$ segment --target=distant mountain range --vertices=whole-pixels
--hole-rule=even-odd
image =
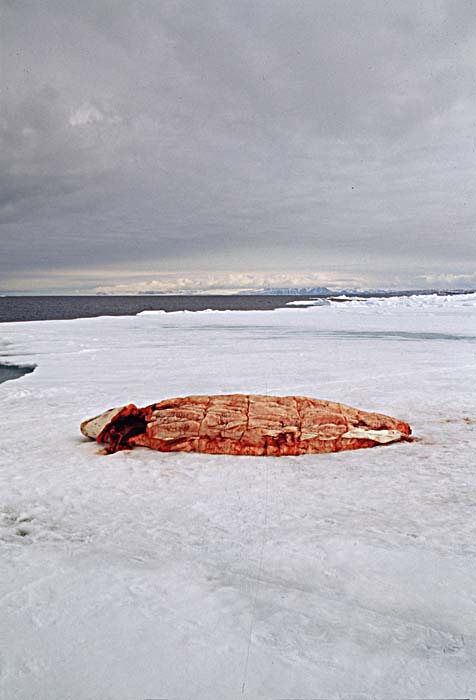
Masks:
[[[289,287],[287,288],[266,288],[262,290],[255,291],[255,290],[244,291],[237,293],[240,295],[295,295],[303,295],[327,296],[342,292],[335,292],[325,287]]]
[[[207,290],[182,290],[178,291],[166,290],[142,290],[135,293],[135,295],[176,296],[257,296],[265,295],[307,296],[333,298],[342,297],[381,297],[435,294],[440,295],[452,295],[474,293],[476,289],[426,289],[394,290],[384,289],[364,290],[350,289],[332,290],[326,287],[286,287],[274,288],[269,287],[259,290],[246,290],[234,292],[230,292]],[[115,296],[111,293],[98,292],[96,296]]]
[[[237,293],[240,295],[275,295],[298,296],[309,296],[340,297],[344,296],[351,297],[382,297],[399,296],[422,295],[436,294],[441,296],[446,295],[468,294],[476,291],[475,289],[453,289],[449,290],[431,289],[391,290],[385,289],[367,290],[345,289],[337,290],[333,290],[323,287],[295,287],[293,288],[268,288],[257,291],[245,291]]]

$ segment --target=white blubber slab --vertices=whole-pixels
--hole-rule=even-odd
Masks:
[[[369,429],[353,428],[342,435],[343,438],[349,438],[368,439],[381,444],[385,444],[401,440],[403,434],[398,430],[373,430]]]
[[[476,541],[474,535],[476,479],[476,295],[356,301],[265,312],[150,313],[132,317],[2,324],[0,331],[12,362],[38,365],[34,373],[0,385],[2,428],[0,435],[0,696],[13,700],[177,698],[297,698],[474,697],[476,693]],[[107,456],[97,454],[101,447],[79,435],[79,422],[112,406],[145,405],[169,396],[230,392],[314,396],[392,415],[410,422],[417,440],[369,450],[276,459],[157,452],[139,449]]]
[[[88,421],[88,436],[93,439],[96,439],[108,424],[112,421],[114,417],[120,413],[123,407],[119,407],[117,408],[113,408],[106,411],[92,419]]]

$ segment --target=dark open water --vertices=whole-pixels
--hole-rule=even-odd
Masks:
[[[171,312],[184,310],[199,311],[208,309],[221,310],[270,310],[284,307],[289,301],[323,298],[336,298],[332,295],[300,295],[260,294],[256,295],[185,295],[155,296],[151,295],[123,296],[12,296],[0,297],[0,322],[8,322],[69,319],[110,315],[114,316],[133,315],[145,310],[160,310]],[[355,295],[384,297],[393,296],[407,296],[413,294],[452,294],[467,293],[474,290],[449,291],[423,290],[411,290],[395,292],[361,293]]]
[[[187,296],[183,295],[169,296],[144,296],[12,296],[0,297],[0,322],[7,322],[70,319],[110,315],[134,315],[145,310],[162,310],[169,312],[184,310],[197,311],[209,309],[222,310],[269,310],[285,306],[286,302],[313,297],[278,295],[225,295]]]
[[[34,367],[29,366],[25,366],[21,367],[16,365],[9,365],[0,363],[0,383],[10,380],[18,378],[33,371],[34,371]]]

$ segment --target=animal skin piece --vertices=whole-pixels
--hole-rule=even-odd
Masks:
[[[408,423],[382,414],[368,412],[330,401],[296,396],[281,397],[260,395],[231,394],[233,395],[192,396],[169,399],[139,409],[133,404],[109,410],[80,424],[83,435],[104,444],[108,453],[140,446],[166,452],[178,451],[236,455],[277,456],[335,452],[356,449],[410,439],[411,429]]]

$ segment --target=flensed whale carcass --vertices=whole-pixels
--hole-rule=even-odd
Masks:
[[[80,424],[83,435],[104,444],[108,453],[140,446],[166,452],[178,451],[236,455],[277,456],[335,452],[356,449],[410,439],[411,429],[408,423],[382,414],[363,411],[340,403],[297,396],[281,396],[231,394],[227,395],[203,395],[169,399],[140,408],[132,404],[119,408],[113,408]]]

